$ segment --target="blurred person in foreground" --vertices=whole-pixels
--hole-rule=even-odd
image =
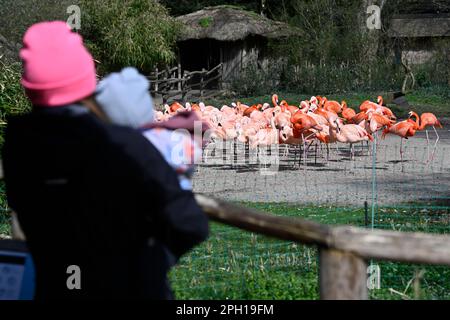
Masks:
[[[181,112],[165,121],[155,121],[154,106],[149,90],[149,81],[134,68],[128,67],[120,71],[107,76],[97,85],[96,100],[99,106],[112,123],[132,127],[140,131],[158,150],[167,162],[177,173],[181,189],[192,190],[192,179],[195,169],[195,164],[201,160],[202,153],[203,137],[209,127],[192,111]]]
[[[31,26],[25,34],[20,55],[23,62],[22,84],[33,106],[31,113],[9,118],[2,155],[9,206],[16,212],[36,266],[36,299],[81,299],[138,298],[169,299],[173,297],[167,282],[167,272],[180,256],[205,239],[208,234],[208,220],[196,203],[193,193],[181,188],[176,174],[153,145],[136,129],[106,123],[108,119],[97,105],[93,96],[96,87],[95,66],[91,56],[84,46],[80,36],[72,32],[63,21],[37,23]],[[74,288],[69,284],[73,279],[70,266],[78,266],[81,286]],[[169,257],[167,249],[173,254],[173,262]]]

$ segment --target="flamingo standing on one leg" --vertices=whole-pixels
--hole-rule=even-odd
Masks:
[[[442,125],[437,118],[433,113],[423,113],[420,118],[420,125],[419,130],[426,130],[427,139],[427,143],[429,141],[428,136],[428,130],[425,128],[430,125],[433,129],[435,133],[437,138],[434,144],[433,151],[431,155],[428,160],[429,161],[433,160],[439,140],[440,139],[437,131],[435,127],[437,126],[440,128],[444,127]]]

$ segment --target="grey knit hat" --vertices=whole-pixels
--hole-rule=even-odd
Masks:
[[[104,112],[113,123],[126,126],[130,126],[134,128],[139,128],[154,121],[154,115],[153,102],[149,90],[149,81],[134,68],[128,67],[117,73],[112,73],[100,81],[96,90],[96,101]]]

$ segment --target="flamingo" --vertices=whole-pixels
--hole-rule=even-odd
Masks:
[[[261,146],[268,146],[276,144],[280,143],[279,142],[279,136],[278,132],[275,127],[274,120],[273,118],[272,118],[270,127],[263,128],[257,131],[255,135],[251,135],[249,138],[250,148],[255,148]]]
[[[366,128],[369,133],[375,133],[384,127],[390,127],[393,123],[394,121],[389,119],[386,117],[377,113],[372,110],[367,111],[368,118],[368,122]]]
[[[437,128],[443,128],[441,124],[433,113],[425,113],[420,116],[411,110],[407,119],[396,124],[395,114],[383,104],[382,96],[377,97],[377,102],[365,101],[361,104],[359,114],[344,101],[340,103],[320,96],[313,96],[308,100],[301,101],[299,106],[291,106],[283,99],[280,103],[278,95],[273,94],[271,103],[256,104],[249,106],[238,101],[223,106],[219,109],[210,105],[206,106],[203,102],[182,104],[175,102],[169,105],[165,103],[163,111],[155,111],[155,121],[164,121],[182,111],[192,111],[197,113],[202,120],[209,124],[214,131],[213,139],[235,140],[249,143],[253,146],[273,144],[285,144],[286,148],[290,144],[297,144],[316,141],[326,144],[328,150],[330,144],[338,141],[350,143],[351,157],[354,158],[353,141],[369,141],[373,139],[372,134],[378,135],[378,131],[382,130],[383,138],[388,134],[394,134],[400,136],[400,156],[403,163],[403,140],[413,136],[419,130],[425,130],[427,136],[428,154],[428,161],[433,159],[440,139]],[[436,135],[436,140],[433,144],[433,150],[429,147],[430,141],[428,134],[428,127],[432,127]]]
[[[364,111],[358,113],[351,119],[351,123],[358,124],[366,120],[368,120],[368,116],[366,112]]]
[[[262,107],[262,105],[260,104],[256,105],[253,105],[250,107],[244,110],[244,111],[243,115],[246,116],[250,117],[250,116],[253,112],[254,111],[259,111]]]
[[[286,126],[292,126],[291,121],[291,116],[289,112],[277,112],[279,113],[274,112],[274,120],[276,127],[276,128],[281,129]]]
[[[236,109],[230,107],[226,105],[223,105],[221,109],[220,110],[223,114],[228,115],[236,114]]]
[[[419,124],[419,118],[418,114],[412,111],[409,113],[410,117],[415,115],[416,119],[416,125],[420,131],[425,130],[426,134],[427,142],[427,148],[429,145],[429,137],[427,127],[430,126],[432,127],[436,135],[436,140],[434,144],[433,151],[430,158],[429,151],[428,149],[428,161],[431,161],[434,157],[438,142],[439,142],[440,138],[437,131],[435,127],[438,126],[439,128],[443,128],[442,124],[439,121],[436,116],[432,113],[423,113],[420,117],[420,127]]]
[[[328,125],[329,122],[328,121],[325,117],[319,114],[317,114],[311,111],[308,111],[306,114],[314,119],[317,123],[319,125],[322,127],[325,125]]]
[[[272,97],[272,103],[275,108],[277,106],[279,102],[279,98],[277,94],[273,94]]]
[[[262,112],[258,110],[254,110],[249,116],[251,120],[257,123],[259,123],[263,126],[269,125],[271,118],[267,118],[265,114]]]
[[[200,113],[201,109],[200,106],[197,104],[192,104],[191,106],[191,110],[194,111],[199,111]]]
[[[324,117],[330,124],[334,123],[335,120],[339,118],[337,114],[336,113],[332,111],[326,110],[322,107],[319,106],[316,110],[315,113]]]
[[[326,160],[328,164],[329,158],[329,144],[338,142],[337,141],[336,136],[337,135],[331,136],[330,131],[330,126],[326,125],[323,125],[322,127],[322,131],[316,133],[316,138],[321,142],[325,144],[327,149]]]
[[[175,112],[185,111],[185,107],[179,103],[177,102],[175,102],[171,104],[169,108],[171,113],[177,113]]]
[[[334,112],[337,114],[342,112],[343,108],[343,105],[336,101],[328,101],[327,98],[323,98],[323,108],[326,110]],[[343,103],[345,102],[344,100]]]
[[[387,134],[393,134],[398,136],[401,138],[400,151],[401,162],[403,163],[403,148],[402,150],[403,143],[403,139],[407,139],[410,137],[414,136],[416,132],[416,126],[412,121],[404,120],[393,125],[388,128],[384,129],[382,136],[383,140]]]
[[[300,135],[303,143],[304,163],[306,166],[306,140],[316,133],[313,130],[322,131],[322,126],[319,125],[314,118],[308,115],[301,112],[297,112],[291,116],[291,122],[293,125],[294,133],[294,137],[296,135]],[[305,139],[305,133],[307,134]]]
[[[169,115],[164,113],[161,111],[157,111],[155,114],[155,120],[159,122],[168,120],[169,119]]]
[[[291,121],[293,124],[295,129],[299,130],[301,132],[311,129],[315,129],[321,132],[322,128],[322,127],[318,124],[314,118],[309,115],[298,112],[291,116]]]
[[[243,115],[245,111],[245,110],[249,108],[250,107],[238,101],[236,105],[236,107],[238,111],[239,114]]]
[[[270,109],[270,104],[268,103],[264,103],[262,106],[261,111],[266,111],[264,110]]]
[[[391,109],[388,108],[384,106],[382,106],[378,109],[381,110],[382,114],[392,120],[397,120],[396,116],[394,114]]]
[[[360,106],[360,111],[364,111],[363,112],[367,111],[371,109],[376,109],[383,106],[383,100],[382,96],[378,96],[377,99],[377,103],[375,103],[369,100],[364,101]]]
[[[354,159],[354,151],[353,144],[364,141],[373,141],[373,138],[365,129],[358,125],[354,124],[349,124],[343,125],[339,119],[335,119],[334,125],[330,126],[330,135],[331,139],[334,139],[342,143],[346,143],[350,144],[351,155],[351,159]]]
[[[282,111],[289,111],[291,114],[292,115],[299,111],[299,108],[295,106],[289,105],[284,99],[280,104],[281,108],[282,106]]]
[[[351,123],[352,119],[356,116],[356,113],[354,109],[348,107],[346,102],[344,100],[342,103],[343,108],[342,113],[342,117],[347,120],[347,122]]]

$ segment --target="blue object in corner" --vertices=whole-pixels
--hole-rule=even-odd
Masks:
[[[31,300],[34,298],[35,290],[35,274],[33,261],[30,253],[29,253],[25,242],[14,240],[0,240],[0,300]]]

